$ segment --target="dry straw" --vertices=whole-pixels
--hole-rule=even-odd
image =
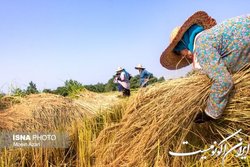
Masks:
[[[117,97],[117,93],[111,92],[113,93],[97,93],[86,90],[83,91],[83,92],[75,96],[78,98],[73,100],[76,104],[81,106],[82,108],[90,113],[95,114],[98,110],[98,112],[100,111],[107,110],[112,106],[118,101],[119,101]]]
[[[60,129],[69,125],[78,118],[81,118],[87,112],[82,111],[80,107],[74,103],[71,99],[65,98],[61,96],[50,94],[36,94],[23,98],[21,98],[19,104],[12,105],[5,109],[0,111],[0,118],[1,116],[0,125],[0,129],[3,130],[35,130],[33,131],[42,130],[47,130],[51,131],[55,130]]]
[[[206,147],[214,141],[219,141],[241,128],[245,134],[250,135],[250,70],[248,65],[245,69],[233,76],[235,87],[222,119],[200,125],[193,123],[194,118],[198,112],[204,110],[210,92],[211,82],[205,75],[194,75],[190,77],[167,81],[158,85],[141,90],[130,102],[123,118],[120,123],[104,129],[99,136],[96,142],[97,148],[95,153],[96,159],[96,166],[154,166],[190,166],[194,165],[201,166],[221,166],[221,158],[211,158],[206,161],[199,160],[200,155],[183,157],[174,157],[169,155],[169,151],[179,152],[192,151]],[[228,159],[225,160],[227,165],[243,165],[247,163],[240,160],[233,156],[228,156]],[[192,148],[187,148],[183,146],[182,142],[186,140],[191,141]]]
[[[69,129],[74,121],[82,121],[86,116],[89,117],[95,116],[97,112],[100,112],[100,110],[106,110],[110,108],[112,104],[116,103],[117,99],[116,95],[107,94],[109,95],[99,94],[85,90],[78,94],[76,99],[72,99],[63,97],[58,95],[50,94],[34,94],[23,98],[21,97],[7,96],[9,97],[3,97],[0,102],[2,108],[0,108],[0,130],[40,130],[49,130],[51,131],[61,129]]]
[[[7,148],[1,149],[0,158],[0,166],[64,166],[90,166],[94,160],[92,157],[92,153],[94,148],[92,142],[103,128],[120,120],[122,116],[122,112],[126,105],[124,99],[120,104],[120,99],[118,99],[114,93],[102,94],[93,93],[86,90],[77,95],[77,99],[73,99],[51,94],[42,94],[30,95],[26,97],[17,97],[13,96],[3,97],[0,101],[0,118],[0,131],[12,131],[17,132],[21,131],[28,132],[30,131],[35,132],[53,132],[62,131],[70,135],[70,147],[65,149],[47,148]],[[101,111],[105,109],[105,112]]]

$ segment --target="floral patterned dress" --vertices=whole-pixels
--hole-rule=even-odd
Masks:
[[[211,28],[212,29],[205,30],[198,36],[195,42],[196,48],[195,46],[194,54],[196,54],[196,58],[202,69],[213,81],[210,94],[205,111],[207,115],[215,119],[219,119],[228,102],[229,94],[233,86],[232,74],[238,71],[245,65],[250,62],[250,15],[246,15],[229,19]]]

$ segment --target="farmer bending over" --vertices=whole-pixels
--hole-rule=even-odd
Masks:
[[[137,69],[139,71],[140,77],[140,87],[146,87],[148,84],[148,82],[150,78],[150,77],[153,75],[144,68],[146,67],[144,67],[140,64],[139,64],[134,68]]]
[[[200,123],[211,120],[220,118],[228,102],[229,96],[233,86],[232,74],[240,70],[242,67],[250,62],[250,15],[240,16],[226,20],[221,23],[216,25],[216,21],[203,11],[199,11],[195,13],[180,27],[175,28],[171,34],[170,40],[170,44],[162,54],[160,60],[161,64],[166,68],[172,70],[179,69],[188,65],[193,62],[193,68],[201,68],[213,82],[205,111],[198,114],[195,120],[196,123]]]
[[[116,77],[114,79],[114,83],[117,83],[118,85],[118,89],[119,89],[123,92],[123,96],[130,96],[130,80],[131,76],[124,68],[118,67],[118,69],[116,71]]]

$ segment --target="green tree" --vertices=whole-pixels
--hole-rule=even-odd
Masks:
[[[41,92],[46,93],[54,93],[54,91],[50,89],[45,89]]]
[[[85,89],[89,90],[90,91],[97,92],[95,85],[91,85],[93,84],[89,85],[84,85]]]
[[[113,82],[113,81],[115,77],[114,75],[112,78],[108,80],[107,84],[105,84],[105,92],[114,91],[118,90],[117,89],[117,84]]]
[[[84,89],[84,86],[79,82],[75,80],[69,79],[71,80],[66,80],[65,83],[65,87],[67,90],[69,94],[74,94],[78,93]]]
[[[158,82],[162,82],[166,80],[165,79],[163,76],[159,78],[158,81]]]
[[[26,90],[26,94],[30,95],[28,94],[35,94],[40,92],[37,90],[36,84],[31,81],[29,84],[29,85]]]
[[[105,92],[116,91],[117,89],[117,84],[113,82],[115,76],[111,76],[113,77],[107,81],[109,82],[105,83],[107,84],[99,83],[92,85],[84,85],[85,88],[90,91],[97,92]],[[130,79],[130,88],[132,89],[136,89],[140,87],[140,75],[136,75]],[[152,84],[156,82],[161,82],[165,80],[164,77],[157,78],[152,75],[149,81],[149,84]]]
[[[57,87],[57,89],[53,91],[54,93],[59,95],[64,96],[64,97],[69,95],[69,93],[66,87],[64,86],[60,87]]]
[[[60,87],[59,86],[56,90],[52,91],[56,94],[58,94],[64,96],[73,96],[73,97],[78,94],[78,93],[84,89],[84,86],[79,82],[75,80],[69,79],[71,80],[67,80],[64,82],[64,86]]]
[[[153,73],[148,82],[149,85],[154,83],[158,82],[158,81],[157,77],[153,76]]]
[[[95,86],[96,88],[96,92],[99,92],[100,93],[105,91],[105,84],[101,83],[97,83]]]
[[[16,88],[12,90],[11,93],[12,95],[17,96],[21,96],[22,97],[26,95],[26,91],[19,88]]]
[[[90,84],[92,85],[84,85],[84,86],[87,90],[100,93],[105,92],[105,88],[106,84],[100,83],[98,83],[94,85]]]
[[[131,89],[135,89],[140,87],[140,75],[137,75],[133,77],[130,81],[130,83]],[[152,75],[149,80],[148,83],[149,85],[155,83],[160,81],[157,79],[157,77],[155,77]],[[162,76],[161,80],[160,80],[161,82],[162,80],[162,77],[164,79]]]
[[[130,81],[130,88],[133,89],[139,88],[140,84],[139,86],[140,82],[140,75],[135,75],[137,76],[132,77]]]

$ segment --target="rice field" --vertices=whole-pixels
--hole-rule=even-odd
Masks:
[[[228,105],[221,119],[203,124],[194,124],[193,120],[198,112],[204,110],[210,91],[211,82],[205,75],[197,74],[187,77],[163,82],[139,90],[128,98],[118,98],[116,93],[101,94],[84,91],[72,99],[50,94],[31,95],[27,97],[5,97],[1,99],[0,106],[0,131],[27,131],[31,132],[44,131],[60,131],[67,132],[70,137],[70,146],[64,149],[46,148],[2,148],[0,155],[0,167],[28,166],[39,167],[69,166],[86,167],[117,167],[121,166],[132,167],[162,167],[167,166],[171,167],[190,166],[194,167],[227,166],[250,166],[250,151],[246,152],[250,141],[250,68],[233,75],[235,86]],[[196,154],[185,156],[172,156],[169,152],[182,153],[191,153],[198,150],[204,151]],[[219,143],[224,140],[223,146],[228,148],[223,150],[221,146],[213,142]],[[241,131],[226,141],[226,138],[239,130]],[[212,144],[215,148],[208,151]]]

